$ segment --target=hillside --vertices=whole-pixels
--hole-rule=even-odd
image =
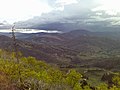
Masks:
[[[61,71],[57,66],[48,64],[42,61],[39,61],[32,57],[19,57],[19,62],[16,62],[16,58],[15,53],[11,52],[7,52],[2,50],[0,50],[0,89],[3,90],[118,90],[120,89],[119,86],[120,86],[119,81],[120,77],[119,79],[120,74],[106,71],[105,72],[101,77],[100,82],[95,82],[95,78],[91,80],[90,77],[86,77],[86,75],[85,74],[81,74],[78,70],[72,69],[64,70]],[[92,84],[93,83],[95,84]]]
[[[66,33],[55,34],[45,33],[27,34],[18,34],[17,35],[17,39],[18,47],[19,51],[24,55],[22,56],[32,56],[38,58],[36,59],[41,59],[49,63],[55,63],[61,66],[61,65],[64,66],[64,64],[67,68],[70,64],[70,67],[93,67],[98,67],[103,68],[120,70],[119,64],[119,60],[120,54],[119,56],[120,50],[120,42],[117,41],[109,38],[96,36],[97,34],[93,33],[95,32],[91,32],[84,30],[75,30],[77,31],[73,31]],[[12,39],[8,37],[4,36],[1,36],[0,41],[0,48],[11,51],[13,50]],[[108,66],[104,65],[101,66],[102,63],[108,63]],[[114,57],[115,61],[113,59]],[[113,63],[114,62],[116,63]]]

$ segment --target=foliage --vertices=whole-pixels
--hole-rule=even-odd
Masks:
[[[113,82],[114,82],[113,86],[109,87],[108,86],[110,85],[102,83],[102,84],[98,85],[100,86],[93,87],[86,82],[88,81],[84,78],[82,77],[84,76],[75,70],[73,68],[66,72],[64,71],[60,71],[58,67],[56,66],[52,66],[42,61],[39,61],[32,57],[19,57],[19,62],[20,63],[16,62],[15,54],[13,53],[9,53],[1,50],[0,53],[0,90],[120,90],[120,86],[119,88],[120,82],[120,77],[118,76],[113,77]],[[5,54],[6,53],[8,54]]]

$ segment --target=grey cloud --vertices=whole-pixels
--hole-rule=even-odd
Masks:
[[[119,23],[117,19],[116,20],[114,19],[119,17],[119,15],[113,16],[106,14],[105,11],[92,11],[92,9],[96,7],[97,4],[94,4],[92,3],[96,1],[94,0],[78,0],[79,3],[67,5],[64,6],[64,10],[63,11],[55,10],[49,13],[45,13],[40,16],[36,17],[35,17],[26,21],[21,21],[16,23],[16,26],[19,28],[27,28],[44,29],[54,29],[58,30],[67,31],[71,30],[78,29],[82,28],[90,30],[104,30],[113,29],[117,27],[116,26],[112,24],[114,23],[119,24]],[[51,1],[51,3],[49,0],[45,0],[52,6],[54,6],[56,1],[56,0]],[[101,15],[100,15],[96,13],[101,13]],[[118,24],[117,29],[118,27],[119,26]]]

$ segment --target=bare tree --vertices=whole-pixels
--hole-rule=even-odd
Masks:
[[[19,82],[22,84],[21,74],[20,69],[20,63],[18,50],[18,45],[16,39],[15,32],[16,28],[15,30],[15,23],[12,27],[12,34],[13,44],[14,48],[12,49],[14,49],[16,61],[15,62],[17,61],[18,67],[18,72],[19,78]]]

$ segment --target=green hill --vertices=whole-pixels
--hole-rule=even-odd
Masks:
[[[26,57],[19,56],[19,62],[16,61],[15,53],[8,52],[1,50],[0,51],[0,90],[118,90],[120,89],[119,86],[120,86],[119,82],[120,78],[119,77],[120,75],[118,74],[113,73],[105,74],[103,78],[101,79],[105,82],[103,83],[99,84],[96,86],[92,86],[90,82],[88,82],[88,78],[81,74],[75,70],[74,69],[70,69],[66,72],[67,71],[60,71],[60,69],[59,68],[55,66],[51,66],[50,64],[46,64],[45,62],[36,60],[35,58],[31,57],[26,58]],[[111,81],[111,83],[106,82],[104,81]],[[105,79],[107,78],[105,77],[111,77],[109,78]],[[95,81],[90,81],[93,82]]]

